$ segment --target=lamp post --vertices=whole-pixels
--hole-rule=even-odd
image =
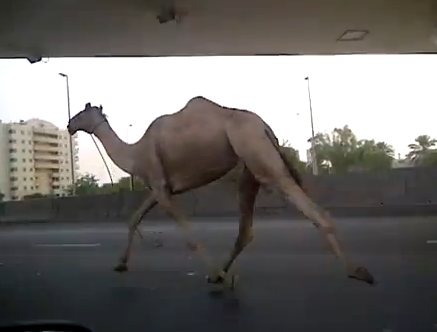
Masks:
[[[304,78],[307,82],[308,92],[309,104],[310,114],[311,128],[312,136],[311,140],[312,158],[312,166],[313,174],[316,175],[318,174],[317,158],[316,154],[315,145],[315,138],[313,121],[312,104],[310,88],[310,82],[309,77]]]
[[[131,173],[130,178],[130,190],[133,191],[134,189],[134,177]],[[127,142],[129,145],[129,130],[132,126],[132,124],[129,124],[127,128],[126,139],[127,137]]]
[[[74,186],[75,182],[75,177],[74,173],[75,165],[73,150],[73,142],[72,135],[69,135],[70,153],[71,172],[73,195],[75,194],[75,190]],[[59,73],[59,75],[65,78],[66,80],[67,99],[68,113],[68,119],[70,122],[71,118],[70,95],[69,86],[69,76],[63,73]]]

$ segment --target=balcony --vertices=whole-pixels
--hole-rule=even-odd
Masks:
[[[47,161],[52,162],[50,161],[55,161],[59,162],[60,158],[61,160],[61,155],[60,155],[55,152],[51,153],[45,152],[35,152],[34,155],[34,159],[37,160],[43,161]]]
[[[35,161],[34,166],[35,170],[40,170],[44,169],[49,170],[59,170],[60,166],[61,165],[57,162],[49,161],[42,159],[35,159]]]
[[[33,147],[34,151],[53,152],[57,152],[61,149],[58,144],[49,144],[46,142],[42,143],[34,141],[35,143]]]
[[[35,134],[40,135],[45,135],[50,136],[59,137],[59,133],[58,130],[52,128],[38,127],[34,127],[33,130],[34,136]]]
[[[33,138],[34,143],[54,143],[59,144],[59,138],[51,136],[45,135],[47,136],[39,135],[34,135]]]

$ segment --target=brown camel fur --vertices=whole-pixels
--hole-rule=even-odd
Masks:
[[[102,110],[102,106],[96,107],[87,103],[84,110],[73,117],[68,124],[68,129],[71,134],[81,131],[96,135],[102,143],[112,161],[125,172],[141,177],[153,194],[146,198],[130,220],[127,245],[115,269],[120,272],[127,270],[135,231],[145,214],[158,204],[174,219],[184,232],[189,246],[201,254],[206,263],[211,263],[205,247],[192,240],[189,225],[181,212],[172,201],[172,196],[203,186],[222,177],[241,161],[244,165],[239,184],[239,204],[240,208],[239,233],[229,259],[208,281],[216,283],[222,283],[226,274],[238,256],[253,239],[252,221],[255,200],[261,185],[269,188],[276,187],[310,219],[324,235],[334,253],[343,263],[348,276],[372,284],[375,280],[365,268],[355,267],[350,263],[338,242],[330,215],[315,204],[302,189],[302,181],[298,173],[281,152],[278,141],[271,128],[257,115],[249,111],[224,107],[202,97],[197,97],[190,100],[182,110],[172,114],[160,116],[152,122],[141,139],[135,144],[125,144],[111,128]]]

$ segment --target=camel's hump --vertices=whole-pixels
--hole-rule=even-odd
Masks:
[[[186,107],[187,107],[193,104],[197,104],[200,103],[204,104],[204,103],[213,105],[223,107],[223,106],[205,97],[201,96],[197,96],[192,98],[187,102]]]
[[[196,106],[204,106],[202,107],[208,106],[212,106],[220,108],[225,109],[236,111],[246,112],[253,113],[247,110],[229,107],[222,105],[219,104],[205,97],[201,96],[197,96],[189,100],[184,108],[190,108]]]

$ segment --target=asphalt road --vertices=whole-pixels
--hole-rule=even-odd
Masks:
[[[18,320],[49,319],[71,320],[87,325],[97,332],[144,331],[333,331],[407,331],[412,332],[437,331],[437,218],[414,218],[388,219],[343,219],[337,221],[339,235],[351,258],[371,271],[379,283],[374,287],[346,278],[340,263],[328,252],[316,229],[306,221],[276,221],[257,220],[255,226],[255,240],[240,257],[236,267],[241,278],[236,291],[216,292],[205,280],[206,271],[201,260],[186,249],[181,235],[172,224],[163,224],[153,221],[143,226],[144,241],[137,239],[130,269],[125,275],[111,271],[125,242],[126,232],[124,225],[106,224],[0,226],[0,324]],[[195,223],[195,233],[222,262],[228,255],[237,232],[237,223],[229,220],[210,220]]]

